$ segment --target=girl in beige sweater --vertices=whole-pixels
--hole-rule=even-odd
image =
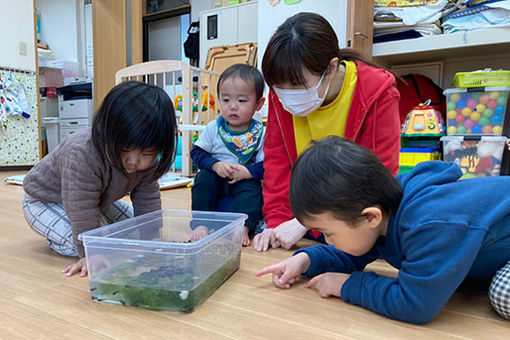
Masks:
[[[50,248],[62,255],[80,257],[77,262],[65,268],[62,272],[70,277],[77,272],[86,277],[87,271],[83,246],[77,237],[80,233],[130,217],[161,209],[161,200],[157,179],[168,171],[174,158],[176,146],[176,117],[171,100],[161,88],[143,83],[131,81],[119,84],[108,93],[96,114],[91,129],[84,129],[68,137],[51,153],[39,162],[25,177],[23,207],[26,220],[31,228],[45,237]],[[133,207],[120,199],[129,193]]]

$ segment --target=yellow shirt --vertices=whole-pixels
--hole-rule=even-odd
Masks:
[[[320,107],[308,115],[303,117],[293,116],[293,124],[295,135],[297,154],[301,154],[308,146],[312,140],[320,140],[330,135],[334,135],[344,137],[347,119],[349,113],[353,95],[357,80],[357,68],[355,63],[351,61],[343,61],[346,68],[343,84],[338,96],[332,102],[325,106]]]

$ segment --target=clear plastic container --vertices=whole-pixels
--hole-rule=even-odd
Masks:
[[[486,87],[484,88],[462,89],[446,89],[444,92],[447,98],[447,135],[502,135],[505,128],[505,118],[508,113],[508,103],[510,87]]]
[[[78,238],[83,241],[90,284],[91,296],[94,301],[141,307],[152,309],[190,312],[208,297],[239,268],[244,222],[248,215],[244,214],[169,210],[162,210],[139,216],[80,234]],[[194,236],[200,227],[208,232],[206,236],[196,241]]]
[[[508,139],[504,136],[445,136],[440,139],[443,143],[443,152],[444,160],[448,162],[454,162],[459,165],[464,174],[461,179],[464,179],[477,177],[498,176],[500,175],[502,159],[505,148],[505,143]]]

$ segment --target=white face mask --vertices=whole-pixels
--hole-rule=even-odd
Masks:
[[[318,108],[323,103],[330,85],[328,82],[323,98],[319,97],[318,89],[321,84],[325,74],[325,72],[321,77],[317,85],[311,88],[303,89],[282,89],[274,87],[273,88],[284,108],[290,113],[295,116],[306,116]]]

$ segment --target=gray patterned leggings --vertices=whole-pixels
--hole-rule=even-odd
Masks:
[[[510,319],[510,260],[507,264],[500,269],[498,271],[494,276],[491,284],[489,290],[489,295],[490,301],[493,307],[500,316],[506,319]]]
[[[38,200],[24,192],[23,203],[23,209],[25,218],[31,228],[38,233],[46,238],[48,246],[59,254],[66,256],[79,256],[73,241],[71,226],[68,218],[61,203],[51,203]],[[130,204],[122,200],[118,200],[111,205],[100,217],[101,225],[105,225],[133,217],[133,209]]]

